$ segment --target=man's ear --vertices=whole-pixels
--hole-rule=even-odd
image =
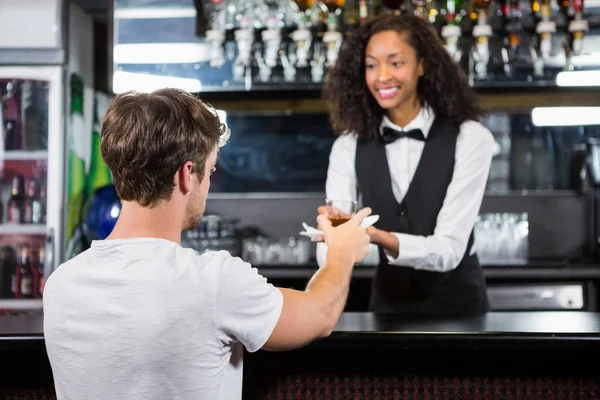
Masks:
[[[186,194],[190,192],[192,188],[192,181],[193,177],[194,169],[193,165],[191,161],[187,161],[177,172],[177,182],[179,186],[182,193]]]

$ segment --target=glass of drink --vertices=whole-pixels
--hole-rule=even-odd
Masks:
[[[326,199],[326,204],[329,208],[329,219],[334,227],[338,226],[346,222],[356,213],[357,209],[357,201],[342,200],[338,200]]]

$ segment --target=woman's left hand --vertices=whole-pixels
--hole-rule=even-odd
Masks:
[[[398,256],[399,248],[399,244],[397,236],[389,232],[375,228],[374,226],[370,226],[366,231],[370,238],[370,242],[385,249],[391,256],[395,258]]]
[[[374,244],[377,244],[379,239],[379,234],[380,230],[373,226],[371,226],[366,229],[366,233],[368,234],[370,238],[370,242]]]

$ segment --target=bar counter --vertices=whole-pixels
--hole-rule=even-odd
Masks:
[[[600,369],[596,366],[600,356],[600,313],[572,312],[492,312],[481,316],[460,318],[426,318],[421,316],[379,315],[368,313],[344,313],[332,334],[305,347],[291,351],[246,353],[244,369],[244,399],[347,399],[395,398],[410,399],[509,399],[548,399],[553,398],[594,399],[600,396]],[[3,374],[0,395],[19,391],[36,391],[37,398],[47,398],[52,380],[43,342],[43,316],[23,316],[19,317],[0,317],[0,349],[7,374]]]
[[[478,317],[435,319],[418,316],[378,315],[367,313],[344,313],[331,336],[294,351],[277,353],[261,351],[245,355],[244,399],[523,399],[600,399],[600,369],[596,366],[600,356],[600,314],[581,312],[492,312]]]

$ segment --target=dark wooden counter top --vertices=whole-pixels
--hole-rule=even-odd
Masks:
[[[531,346],[552,348],[593,346],[600,347],[600,313],[578,312],[491,312],[477,317],[430,318],[414,315],[379,315],[371,313],[344,313],[330,337],[313,343],[317,347],[343,346],[362,347],[400,346],[420,348],[424,346],[429,348],[439,346],[446,348],[467,346],[473,348],[491,347],[496,348]],[[0,350],[11,350],[43,348],[43,316],[14,316],[12,317],[0,317]]]
[[[45,349],[43,338],[43,316],[0,316],[0,351],[7,350],[26,350]]]
[[[341,398],[381,398],[381,393],[415,393],[414,397],[402,397],[409,399],[445,399],[450,397],[436,397],[435,393],[463,393],[459,399],[469,399],[475,393],[482,399],[489,398],[490,391],[497,394],[494,398],[533,398],[539,400],[550,398],[571,398],[577,392],[587,399],[594,399],[599,385],[596,369],[584,366],[600,357],[600,313],[576,312],[492,312],[481,316],[464,318],[429,318],[401,315],[378,315],[370,313],[344,313],[331,336],[294,351],[246,353],[244,357],[244,399],[280,398],[278,393],[295,393],[297,398],[322,398],[323,392],[339,393]],[[0,317],[0,351],[6,364],[11,366],[9,373],[0,378],[0,385],[40,388],[52,393],[52,375],[43,340],[43,317],[39,316]],[[528,397],[533,387],[538,397]]]
[[[488,279],[531,280],[595,280],[600,279],[600,264],[594,263],[569,263],[554,261],[549,261],[545,262],[533,262],[526,265],[517,265],[501,266],[491,265],[482,267],[484,275]],[[256,266],[260,273],[267,278],[282,278],[295,279],[310,278],[319,267],[315,264],[301,266]],[[374,267],[364,266],[356,266],[353,272],[353,277],[358,278],[369,278],[373,277],[374,271]]]
[[[399,347],[419,349],[424,348],[458,348],[483,349],[530,348],[534,346],[539,349],[545,348],[550,349],[600,347],[600,313],[578,312],[491,312],[484,315],[472,317],[428,318],[422,316],[394,315],[379,315],[371,313],[344,313],[331,336],[325,340],[314,343],[315,346],[339,346],[366,347]]]

